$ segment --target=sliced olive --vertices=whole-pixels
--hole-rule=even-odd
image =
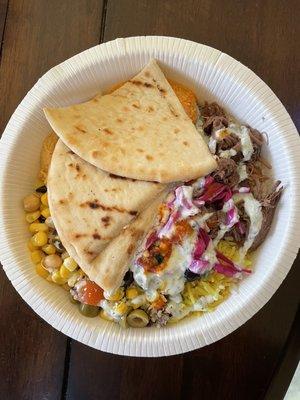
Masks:
[[[69,294],[69,299],[72,304],[78,304],[79,302],[77,299],[76,301],[70,292]]]
[[[123,281],[124,279],[124,286],[126,287],[130,285],[133,281],[134,280],[133,277],[133,272],[129,270],[128,270],[125,275]]]
[[[58,252],[63,253],[65,250],[64,246],[62,245],[61,241],[57,240],[56,239],[53,243],[56,248]]]
[[[159,253],[155,254],[154,256],[159,266],[164,260],[164,257]]]
[[[82,303],[81,303],[79,307],[79,310],[81,314],[87,317],[96,317],[99,313],[99,307]]]
[[[137,310],[133,310],[127,317],[127,322],[131,327],[140,328],[145,327],[147,326],[149,322],[149,318],[148,315],[144,311],[140,309],[135,309]]]
[[[186,279],[186,280],[190,282],[200,278],[200,275],[195,273],[188,269],[187,269],[184,274],[184,275]]]
[[[42,193],[46,193],[47,191],[47,187],[44,185],[39,187],[36,189],[36,192]]]

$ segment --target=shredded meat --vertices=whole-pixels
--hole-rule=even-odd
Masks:
[[[281,182],[277,181],[274,185],[270,193],[263,198],[261,203],[262,205],[262,211],[263,217],[262,226],[260,231],[256,237],[251,247],[251,250],[255,250],[262,244],[266,237],[270,229],[273,219],[276,208],[282,193],[283,188],[280,186]]]
[[[223,183],[227,185],[232,188],[232,187],[236,186],[239,182],[239,175],[237,170],[237,166],[234,160],[230,159],[220,158],[218,161],[218,168],[212,175],[214,179],[218,182]]]
[[[233,133],[230,133],[230,134],[226,136],[219,141],[218,142],[218,150],[227,150],[232,148],[239,152],[240,148],[240,141],[238,137]]]
[[[203,130],[204,128],[205,133],[210,134],[211,134],[216,131],[225,127],[228,127],[228,120],[226,117],[224,110],[218,104],[214,102],[209,104],[210,103],[205,102],[205,104],[201,111],[201,113],[204,119]]]
[[[253,195],[258,201],[262,201],[265,196],[265,184],[269,179],[269,177],[265,175],[262,171],[260,164],[256,161],[249,161],[246,166],[248,177],[247,181],[246,179],[245,185],[250,187],[250,189]]]
[[[220,129],[228,127],[228,121],[225,117],[215,116],[213,117],[208,117],[205,121],[203,125],[203,130],[204,128],[205,133],[210,134]]]
[[[220,224],[225,222],[226,217],[225,213],[220,210],[213,213],[213,214],[206,222],[207,225],[210,230],[209,232],[209,236],[213,239],[216,237],[220,228]]]
[[[215,102],[211,103],[205,102],[205,103],[202,109],[202,115],[206,118],[214,116],[221,116],[226,117],[226,115],[224,109]]]
[[[249,217],[245,211],[243,202],[236,204],[237,210],[238,208],[239,219],[239,223],[233,226],[231,230],[225,234],[225,238],[229,238],[230,237],[234,239],[238,246],[243,246],[246,239],[248,235],[250,223]]]
[[[258,160],[260,157],[262,145],[264,144],[264,138],[262,134],[259,131],[248,126],[250,132],[249,133],[252,143],[254,151],[253,152],[251,159],[253,161]]]

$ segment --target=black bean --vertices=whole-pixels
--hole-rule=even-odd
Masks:
[[[187,269],[184,274],[184,275],[186,279],[186,280],[190,282],[195,280],[198,279],[199,279],[200,275],[193,272],[188,269]]]
[[[36,189],[36,192],[42,193],[46,193],[47,191],[47,187],[44,185],[39,187]]]

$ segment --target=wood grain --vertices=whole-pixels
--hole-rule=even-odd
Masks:
[[[8,0],[0,0],[0,58],[1,60],[1,55],[2,49],[4,29],[7,15],[8,7]]]
[[[87,399],[94,399],[98,395],[102,399],[161,399],[165,398],[184,399],[202,399],[250,400],[263,398],[272,379],[281,356],[296,313],[299,300],[300,259],[298,258],[287,278],[268,304],[253,318],[242,327],[221,341],[202,349],[184,355],[162,359],[140,359],[119,357],[103,354],[73,342],[72,347],[67,398],[71,400],[85,394]],[[291,12],[292,8],[299,10],[296,1],[289,2],[291,9],[287,10],[284,2],[278,1],[268,2],[208,1],[150,0],[122,0],[108,2],[104,35],[105,41],[120,37],[149,34],[175,36],[186,38],[213,46],[231,55],[247,65],[257,73],[270,85],[283,101],[297,124],[296,106],[300,103],[296,83],[300,63],[296,40],[291,40],[297,29],[296,14]],[[92,375],[85,375],[85,379],[79,383],[79,379],[88,369]]]
[[[43,0],[10,0],[5,29],[0,70],[0,107],[1,111],[0,126],[1,132],[18,103],[39,77],[51,67],[76,53],[96,44],[99,40],[102,11],[102,1],[96,1],[67,0],[62,2],[58,0],[47,1]],[[0,278],[0,301],[1,307],[0,332],[0,399],[11,400],[38,400],[43,399],[52,400],[61,398],[64,370],[65,355],[67,338],[56,331],[38,317],[16,293],[1,269]],[[0,29],[1,34],[3,16],[6,12],[5,2],[1,0]]]
[[[161,35],[178,37],[196,41],[216,48],[230,55],[245,64],[260,76],[274,91],[284,104],[300,128],[300,115],[296,112],[300,102],[300,92],[298,88],[298,78],[300,71],[300,55],[298,41],[300,34],[300,26],[298,22],[300,15],[300,4],[298,0],[268,0],[264,1],[210,0],[187,0],[183,2],[179,0],[120,0],[108,2],[104,42],[119,37],[124,37],[140,35]]]

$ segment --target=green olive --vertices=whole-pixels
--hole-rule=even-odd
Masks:
[[[131,327],[140,328],[147,326],[149,322],[149,318],[147,314],[143,310],[139,309],[135,309],[137,310],[133,310],[127,317],[127,322]]]
[[[82,303],[79,306],[79,310],[81,314],[87,317],[96,317],[99,313],[99,307]]]
[[[69,299],[72,304],[78,304],[79,302],[77,299],[76,301],[70,292],[69,294]]]

